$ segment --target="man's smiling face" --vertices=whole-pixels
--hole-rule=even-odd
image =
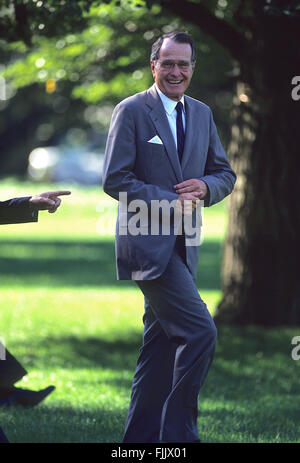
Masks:
[[[159,59],[156,61],[150,61],[152,73],[156,84],[161,91],[168,97],[176,101],[180,100],[185,91],[188,87],[194,71],[194,63],[192,63],[192,51],[190,43],[178,43],[167,37],[163,42],[159,54]]]

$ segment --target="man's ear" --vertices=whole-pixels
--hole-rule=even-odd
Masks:
[[[152,60],[150,60],[150,65],[153,76],[154,76],[155,70],[155,62]]]

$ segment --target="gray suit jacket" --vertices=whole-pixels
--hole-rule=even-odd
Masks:
[[[114,111],[107,140],[103,174],[103,190],[118,201],[120,192],[127,192],[127,202],[138,199],[150,204],[151,200],[164,200],[172,201],[179,198],[174,189],[174,185],[188,179],[197,178],[206,182],[209,192],[204,205],[209,206],[220,201],[232,191],[236,178],[220,142],[210,108],[201,102],[185,95],[186,127],[184,151],[180,166],[176,147],[162,103],[154,85],[148,90],[127,98],[117,105]],[[159,277],[167,266],[176,240],[176,235],[150,234],[151,219],[149,222],[149,233],[135,236],[129,233],[123,235],[119,228],[120,214],[119,212],[116,230],[116,258],[118,279],[148,280]],[[199,250],[199,246],[187,246],[187,264],[192,275],[196,277]],[[163,144],[148,143],[155,135],[159,136]],[[129,221],[132,215],[128,214],[125,220]]]

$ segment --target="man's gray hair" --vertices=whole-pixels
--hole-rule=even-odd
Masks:
[[[191,35],[185,32],[170,32],[172,33],[165,34],[160,37],[156,40],[152,46],[151,53],[151,57],[150,57],[152,61],[157,61],[159,58],[159,53],[164,40],[168,38],[172,40],[177,43],[186,43],[190,44],[192,52],[192,62],[195,62],[196,58],[196,54],[195,45],[194,41]]]

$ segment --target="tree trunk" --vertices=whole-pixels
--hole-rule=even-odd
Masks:
[[[235,190],[229,200],[229,227],[224,249],[223,272],[223,298],[217,310],[216,321],[243,324],[256,324],[267,326],[300,324],[300,222],[298,201],[300,190],[299,166],[300,152],[300,102],[292,99],[292,77],[299,74],[299,52],[298,48],[300,31],[299,23],[272,18],[264,21],[264,41],[260,57],[256,55],[255,60],[248,57],[241,65],[241,77],[247,76],[247,84],[239,82],[233,115],[232,139],[229,149],[229,156],[238,177]]]
[[[299,162],[300,154],[300,101],[293,101],[291,83],[294,76],[300,75],[300,16],[295,1],[272,1],[242,0],[237,3],[230,22],[219,18],[202,2],[179,0],[161,1],[165,8],[194,24],[212,36],[230,52],[240,70],[236,101],[233,113],[232,138],[229,150],[229,156],[238,177],[235,189],[229,199],[229,228],[224,250],[223,275],[223,297],[215,316],[216,321],[269,326],[288,324],[295,325],[300,323],[300,208],[297,201],[300,196]]]

